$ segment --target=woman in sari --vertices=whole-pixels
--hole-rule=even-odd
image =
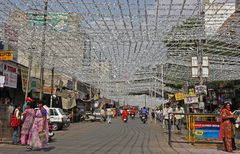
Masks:
[[[46,109],[43,108],[43,106],[42,102],[39,102],[38,105],[38,111],[37,109],[34,121],[32,128],[32,135],[30,143],[30,149],[47,149],[48,147],[48,130],[47,113]]]
[[[32,127],[34,120],[35,114],[35,110],[33,108],[33,103],[28,103],[25,110],[22,114],[24,118],[24,122],[22,126],[21,133],[21,144],[24,145],[29,145],[30,143],[31,135],[31,131],[30,131]]]
[[[232,140],[234,137],[234,126],[232,122],[230,121],[235,118],[230,110],[230,103],[225,103],[223,107],[220,114],[220,132],[219,139],[224,141],[223,142],[223,143],[225,151],[230,152],[231,152],[236,149],[233,148],[235,148],[232,142]]]

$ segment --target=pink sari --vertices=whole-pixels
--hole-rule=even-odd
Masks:
[[[24,122],[22,126],[21,133],[21,144],[24,145],[28,144],[29,146],[31,137],[31,131],[30,131],[32,127],[34,120],[35,114],[35,110],[30,108],[31,109],[27,109],[22,113],[25,114]]]
[[[46,116],[47,112],[43,107],[41,110],[37,110],[35,119],[33,124],[32,131],[32,135],[31,139],[30,144],[31,147],[37,149],[47,148],[48,146],[48,133],[49,129],[48,128],[48,124],[47,119],[44,124],[44,116]],[[44,127],[45,124],[45,131],[44,129],[45,135],[45,136],[43,140],[40,139],[39,134],[43,129]]]

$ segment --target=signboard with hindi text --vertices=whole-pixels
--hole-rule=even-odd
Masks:
[[[7,60],[5,61],[9,60],[9,61],[13,60],[13,56],[12,51],[0,51],[0,60]]]

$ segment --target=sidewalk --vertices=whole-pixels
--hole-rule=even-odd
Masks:
[[[180,150],[179,148],[184,148],[182,147],[189,149],[190,153],[199,153],[199,150],[204,153],[206,152],[215,153],[228,153],[223,151],[223,145],[221,144],[202,144],[196,143],[193,145],[190,143],[176,143],[172,142],[172,148]],[[187,131],[185,128],[182,134],[180,134],[174,133],[177,131],[172,131],[172,141],[182,141],[187,142]],[[154,121],[153,121],[150,123],[154,126],[152,127],[160,128],[160,131],[164,132],[168,140],[169,134],[167,129],[162,127],[162,123],[161,122],[157,120],[157,121],[156,125]],[[236,142],[238,149],[232,153],[240,153],[240,140],[238,139],[237,138]],[[173,127],[173,129],[175,128],[176,130],[176,127]]]

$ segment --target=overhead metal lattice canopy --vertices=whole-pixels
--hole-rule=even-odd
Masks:
[[[239,11],[236,6],[239,0],[0,0],[0,38],[13,49],[18,50],[18,59],[22,62],[27,60],[30,54],[33,56],[35,62],[39,63],[43,62],[45,68],[50,68],[55,67],[56,70],[68,74],[77,78],[81,81],[96,85],[101,88],[106,95],[126,94],[151,90],[161,92],[161,84],[162,72],[165,85],[165,90],[171,91],[172,89],[167,87],[167,83],[196,83],[198,79],[191,78],[191,56],[208,56],[210,64],[209,67],[210,71],[208,81],[239,79],[240,51]],[[44,24],[44,15],[46,15],[46,27]],[[47,43],[42,42],[44,36]]]

